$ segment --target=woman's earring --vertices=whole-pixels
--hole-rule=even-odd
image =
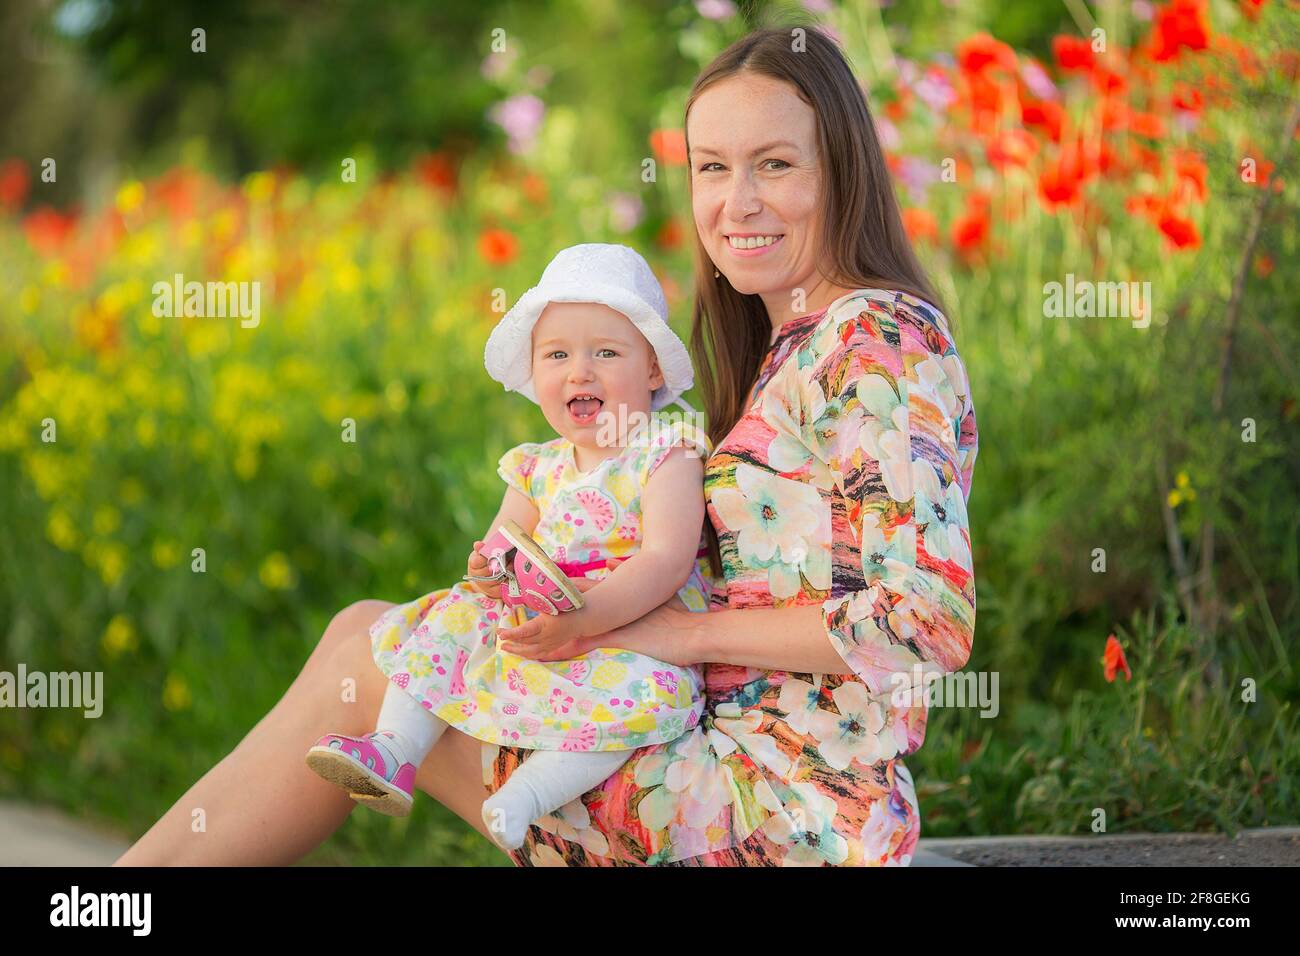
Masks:
[[[720,277],[720,273],[715,267],[714,274],[715,279]]]

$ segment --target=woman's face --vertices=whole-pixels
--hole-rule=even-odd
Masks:
[[[789,84],[757,74],[743,72],[713,85],[696,99],[687,118],[694,220],[701,240],[716,266],[738,292],[778,298],[798,288],[810,289],[818,283],[816,267],[820,252],[820,220],[817,199],[820,175],[814,111]]]

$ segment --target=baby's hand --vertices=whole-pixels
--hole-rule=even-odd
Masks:
[[[490,572],[489,561],[479,550],[485,542],[475,541],[467,563],[467,574],[475,576],[487,576]],[[491,583],[485,582],[468,582],[470,586],[480,593],[496,599],[500,598],[501,581]]]

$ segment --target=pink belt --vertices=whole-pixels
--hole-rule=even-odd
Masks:
[[[587,572],[600,568],[606,567],[610,557],[586,562],[555,562],[556,566],[568,577],[573,578],[585,577]],[[701,548],[697,553],[696,558],[707,557],[709,552],[707,548]]]

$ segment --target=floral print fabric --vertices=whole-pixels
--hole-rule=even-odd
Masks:
[[[388,610],[371,626],[372,650],[379,669],[434,714],[462,732],[488,742],[528,748],[570,751],[630,750],[674,739],[698,725],[704,705],[702,668],[682,667],[624,650],[600,647],[573,660],[540,662],[499,650],[495,638],[498,625],[520,623],[536,614],[528,609],[508,610],[500,600],[483,595],[463,581]],[[710,449],[707,436],[684,421],[674,421],[633,434],[624,448],[586,473],[578,472],[572,444],[562,438],[516,446],[499,459],[500,477],[531,499],[540,516],[532,537],[561,565],[600,564],[584,573],[596,581],[606,576],[605,560],[635,555],[641,540],[641,491],[673,445],[684,443],[705,457]],[[713,584],[707,558],[697,558],[690,577],[677,593],[689,610],[707,613]]]
[[[913,783],[902,758],[922,745],[927,713],[923,696],[894,696],[921,684],[916,675],[955,672],[969,657],[975,618],[975,592],[966,505],[977,449],[975,414],[964,367],[942,312],[906,293],[868,288],[841,298],[821,312],[782,324],[763,362],[747,411],[707,461],[705,484],[708,513],[719,535],[726,583],[714,593],[710,610],[818,606],[827,636],[845,662],[845,674],[790,673],[722,664],[703,665],[708,702],[699,726],[673,741],[640,749],[606,782],[532,826],[524,846],[510,855],[518,865],[908,865],[920,833],[919,811]],[[493,792],[529,754],[511,746],[490,746],[484,750],[484,785]]]

